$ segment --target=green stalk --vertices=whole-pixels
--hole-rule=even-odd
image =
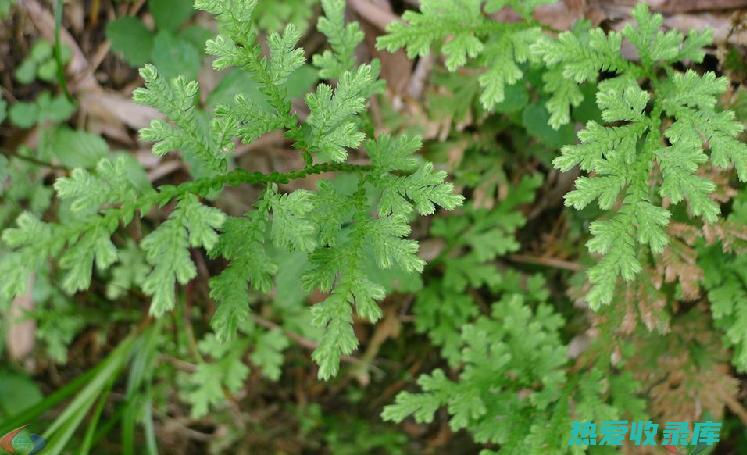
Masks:
[[[61,453],[86,415],[98,400],[103,400],[99,406],[103,406],[107,392],[102,395],[104,389],[111,386],[115,380],[118,373],[130,357],[136,337],[132,335],[122,341],[102,364],[101,368],[89,383],[81,391],[78,395],[55,420],[42,436],[49,441],[45,454],[50,455],[57,455]],[[94,437],[87,434],[85,440],[90,441]],[[98,420],[98,416],[94,415],[92,422]],[[95,429],[89,429],[90,434],[94,433]]]
[[[96,395],[94,395],[88,398],[89,402],[76,408],[69,407],[65,410],[72,410],[67,415],[67,420],[58,425],[58,430],[53,437],[49,437],[46,432],[44,437],[49,441],[44,451],[44,455],[59,455],[62,451],[87,413],[89,409],[95,402]]]
[[[73,100],[67,86],[64,70],[64,66],[62,62],[62,48],[61,37],[62,15],[63,7],[62,0],[56,0],[54,9],[55,17],[55,28],[54,32],[55,36],[54,49],[54,57],[57,65],[57,79],[60,87],[68,100],[72,102]]]
[[[106,388],[106,390],[99,398],[92,415],[79,452],[82,455],[88,455],[93,444],[94,435],[96,434],[96,430],[105,405],[110,395],[112,384],[110,383]]]
[[[153,424],[152,401],[152,393],[150,384],[148,384],[145,397],[146,399],[144,406],[143,424],[145,431],[145,435],[147,446],[147,451],[148,455],[158,455],[158,446],[156,441],[154,425]]]
[[[46,439],[49,437],[69,419],[75,416],[78,409],[90,402],[89,408],[106,384],[112,379],[129,355],[131,346],[135,338],[131,336],[120,343],[120,344],[103,363],[105,366],[56,419],[43,435]]]
[[[45,412],[72,395],[78,390],[103,368],[103,363],[102,363],[75,378],[75,379],[50,395],[42,401],[30,407],[0,424],[0,434],[4,434],[26,423],[34,420]]]

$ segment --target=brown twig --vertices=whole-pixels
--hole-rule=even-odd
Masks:
[[[285,329],[279,325],[260,316],[254,314],[253,318],[259,325],[269,329],[278,329],[283,331],[286,335],[300,346],[310,350],[315,350],[318,346],[316,342],[310,339],[291,331]],[[365,362],[355,357],[347,355],[344,355],[339,358],[344,361],[358,365],[363,365]]]
[[[577,272],[581,271],[585,268],[580,264],[557,258],[541,257],[518,254],[513,254],[506,257],[511,261],[535,265],[540,265]]]
[[[725,403],[731,412],[737,416],[741,421],[743,425],[747,426],[747,409],[736,399],[732,397],[725,393],[722,397]]]

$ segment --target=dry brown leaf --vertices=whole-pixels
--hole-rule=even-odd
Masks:
[[[24,294],[17,296],[11,303],[8,318],[8,328],[6,334],[6,341],[9,357],[15,361],[22,361],[32,352],[35,344],[36,324],[33,319],[28,319],[24,317],[26,312],[33,310],[34,304],[32,296],[32,292],[34,283],[34,276],[29,276],[28,291]]]
[[[657,421],[699,421],[706,411],[716,420],[721,420],[728,402],[737,398],[739,381],[731,375],[727,353],[720,341],[720,334],[713,331],[705,308],[698,306],[690,313],[676,320],[672,325],[671,332],[664,337],[654,335],[636,339],[637,354],[629,359],[628,366],[649,393],[651,415]],[[695,358],[692,354],[696,349],[702,354]]]
[[[387,83],[387,87],[393,96],[400,98],[406,95],[412,72],[413,66],[411,61],[407,56],[404,50],[400,50],[393,53],[379,51],[376,47],[376,40],[379,35],[384,33],[387,25],[398,18],[393,12],[390,3],[385,0],[370,0],[366,1],[352,0],[348,3],[361,19],[361,25],[365,35],[365,41],[370,54],[381,61],[381,76]]]
[[[679,283],[684,300],[691,301],[700,297],[700,282],[703,277],[703,271],[696,263],[697,257],[697,253],[694,249],[675,239],[672,240],[659,257],[659,259],[656,264],[656,272],[652,277],[654,283],[657,289],[661,289],[663,283]]]
[[[656,288],[645,276],[641,276],[642,277],[630,284],[626,290],[624,300],[626,307],[626,311],[624,321],[628,321],[628,325],[621,325],[621,333],[631,334],[635,328],[635,321],[639,318],[644,324],[648,331],[657,331],[662,334],[669,332],[669,316],[665,309],[667,301],[665,295]],[[630,314],[638,312],[638,318],[631,320]]]
[[[714,224],[704,225],[703,230],[704,236],[707,243],[711,244],[717,241],[721,241],[724,252],[730,253],[733,252],[744,252],[747,246],[744,242],[747,242],[747,226],[742,224],[728,221],[721,221]]]

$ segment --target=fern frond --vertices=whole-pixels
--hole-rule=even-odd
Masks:
[[[524,72],[520,66],[530,58],[529,46],[541,37],[541,30],[528,18],[536,7],[552,1],[544,0],[527,2],[513,1],[488,1],[484,13],[482,0],[461,0],[453,1],[425,0],[420,3],[420,12],[408,11],[402,16],[403,22],[394,22],[387,27],[387,34],[378,38],[377,48],[391,52],[404,48],[410,58],[421,57],[429,54],[432,47],[438,47],[444,56],[447,69],[452,72],[470,63],[476,63],[485,69],[478,79],[482,90],[480,101],[485,109],[492,110],[505,99],[505,89],[522,79]],[[505,24],[493,21],[485,15],[496,11],[509,5],[525,17],[525,23]]]
[[[697,173],[707,161],[722,168],[734,166],[740,179],[745,179],[747,146],[736,139],[742,128],[731,111],[718,111],[716,98],[726,90],[726,80],[709,73],[699,77],[694,71],[678,72],[671,65],[681,58],[702,59],[702,48],[698,51],[696,44],[703,45],[709,33],[690,34],[687,38],[675,31],[663,32],[661,15],[649,13],[645,4],[638,4],[633,14],[637,24],[627,26],[621,34],[593,29],[588,34],[587,47],[583,37],[566,31],[555,41],[545,38],[534,45],[532,50],[547,64],[562,71],[563,76],[578,82],[596,81],[601,71],[610,71],[618,74],[598,84],[597,103],[607,127],[591,122],[578,134],[581,144],[562,148],[562,155],[553,161],[556,168],[566,171],[577,165],[591,174],[577,179],[575,190],[565,196],[566,205],[580,210],[595,201],[602,210],[614,210],[609,218],[593,222],[590,227],[592,238],[588,243],[589,250],[604,257],[587,273],[592,286],[587,298],[591,307],[595,309],[612,301],[618,277],[630,282],[642,269],[641,260],[646,249],[656,255],[662,252],[669,239],[665,229],[671,216],[665,200],[673,204],[686,202],[689,214],[709,223],[716,222],[721,209],[711,196],[717,185]],[[623,60],[620,52],[622,35],[637,48],[641,58],[640,64]],[[642,89],[641,79],[650,81],[650,89]],[[710,157],[705,153],[704,142],[709,143]],[[659,77],[661,67],[668,77]],[[557,115],[567,117],[565,109]],[[652,172],[658,176],[652,181]]]
[[[371,87],[378,76],[378,71],[370,65],[361,65],[355,72],[344,72],[335,90],[327,84],[320,84],[315,93],[306,96],[306,102],[310,110],[306,123],[309,129],[309,137],[307,144],[310,150],[318,155],[319,159],[323,161],[343,162],[347,159],[348,153],[346,149],[359,147],[365,138],[365,134],[361,131],[357,121],[357,116],[365,110]]]
[[[206,131],[200,123],[196,110],[195,99],[198,92],[198,85],[196,81],[188,82],[181,76],[167,83],[158,73],[154,66],[147,65],[139,71],[145,82],[145,87],[136,89],[132,98],[137,102],[154,107],[164,113],[173,123],[168,123],[162,120],[153,120],[149,127],[140,130],[139,135],[143,141],[154,142],[153,151],[157,156],[162,156],[170,152],[179,150],[192,153],[212,171],[218,173],[225,173],[227,166],[226,154],[231,148],[232,144],[227,140],[217,140],[221,135]],[[211,128],[218,126],[213,124]]]
[[[397,397],[394,404],[386,406],[381,416],[386,420],[401,421],[412,414],[418,422],[431,422],[438,407],[446,407],[450,416],[450,428],[455,431],[465,428],[472,433],[477,442],[497,443],[510,452],[515,445],[528,453],[533,453],[525,441],[514,441],[518,434],[525,436],[526,432],[512,431],[513,427],[526,429],[530,427],[533,420],[542,421],[546,416],[548,406],[559,400],[566,380],[563,368],[566,362],[565,348],[560,341],[558,330],[563,320],[548,307],[542,304],[534,313],[517,293],[493,305],[491,317],[480,317],[473,323],[464,326],[461,337],[463,366],[457,381],[450,381],[440,369],[420,377],[418,383],[422,389],[421,393],[402,392]],[[502,416],[511,416],[511,420],[497,426],[494,422]],[[521,390],[526,394],[525,398],[518,397]],[[506,376],[505,371],[514,372]]]
[[[185,284],[196,276],[196,268],[190,256],[189,247],[203,246],[209,252],[219,240],[216,231],[226,219],[222,211],[202,205],[194,195],[188,194],[181,198],[168,220],[142,240],[142,246],[148,262],[154,268],[143,284],[143,292],[153,296],[150,313],[157,317],[174,307],[174,287],[176,283]]]
[[[331,50],[326,50],[322,53],[314,56],[313,64],[318,67],[322,78],[339,80],[346,71],[352,71],[355,66],[355,48],[362,42],[364,35],[360,28],[359,24],[355,22],[346,24],[344,14],[344,0],[322,0],[322,6],[324,13],[324,17],[320,18],[318,24],[318,30],[327,37]]]

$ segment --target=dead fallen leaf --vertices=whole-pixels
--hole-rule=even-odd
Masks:
[[[27,292],[18,296],[11,302],[8,321],[9,325],[6,336],[9,357],[15,361],[22,361],[32,352],[35,344],[36,324],[33,319],[26,319],[24,316],[26,312],[33,310],[34,306],[32,295],[32,291],[34,283],[33,274],[29,279]]]

